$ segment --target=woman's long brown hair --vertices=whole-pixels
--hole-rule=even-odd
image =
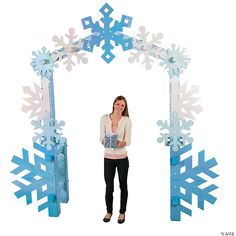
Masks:
[[[126,98],[122,96],[117,96],[119,97],[116,97],[113,103],[112,110],[112,114],[114,111],[114,106],[116,102],[121,100],[125,102],[125,108],[123,112],[122,111],[122,116],[126,116],[129,117],[128,106]]]

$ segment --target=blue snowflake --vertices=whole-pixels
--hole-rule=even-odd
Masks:
[[[185,119],[181,119],[179,118],[179,114],[176,112],[172,112],[171,115],[169,124],[167,120],[163,121],[159,120],[156,124],[161,127],[160,130],[166,130],[169,132],[167,133],[161,133],[161,137],[160,137],[156,140],[160,143],[165,142],[165,144],[171,146],[172,151],[178,151],[179,147],[185,144],[186,142],[191,143],[193,140],[193,138],[189,137],[190,133],[184,133],[184,130],[190,130],[190,126],[194,125],[192,120],[186,121]]]
[[[124,27],[130,27],[132,22],[132,18],[126,15],[122,15],[121,21],[115,21],[113,26],[109,25],[112,23],[113,19],[110,15],[114,10],[107,3],[99,10],[104,16],[100,19],[104,25],[103,29],[97,20],[94,24],[91,16],[82,19],[83,28],[86,29],[91,28],[92,33],[93,34],[84,39],[83,49],[87,51],[92,52],[95,45],[99,47],[101,42],[104,41],[102,48],[104,52],[101,57],[108,63],[109,63],[116,57],[111,51],[114,47],[111,42],[113,41],[115,44],[115,46],[121,45],[124,51],[128,50],[133,48],[132,38],[127,36],[122,33]]]
[[[12,162],[18,166],[11,173],[18,175],[23,172],[27,171],[27,173],[22,176],[23,182],[18,180],[13,181],[13,184],[20,188],[15,194],[17,198],[26,197],[26,201],[27,205],[32,203],[32,192],[36,190],[37,194],[37,201],[44,198],[48,199],[45,202],[38,206],[38,211],[41,211],[45,209],[48,209],[49,216],[58,216],[60,213],[60,202],[68,202],[68,189],[67,182],[68,184],[67,173],[66,151],[66,146],[60,149],[54,150],[48,150],[39,144],[34,142],[34,147],[37,152],[43,154],[43,158],[37,154],[34,154],[34,164],[29,162],[29,153],[26,149],[22,149],[22,158],[13,155]],[[24,182],[26,181],[30,183],[26,185]],[[64,155],[64,159],[62,162],[62,156]],[[65,195],[67,196],[65,199]]]
[[[183,212],[191,217],[192,213],[192,210],[181,204],[181,200],[182,200],[192,205],[192,194],[196,195],[198,199],[198,208],[204,210],[204,201],[214,204],[217,198],[209,193],[218,188],[216,185],[212,184],[205,187],[200,186],[208,181],[198,175],[203,173],[203,174],[211,178],[215,178],[219,176],[214,172],[210,169],[217,165],[216,159],[212,158],[206,161],[205,158],[205,150],[198,152],[198,165],[192,168],[192,156],[190,156],[185,159],[181,160],[181,155],[186,153],[192,149],[192,145],[189,144],[179,149],[177,152],[173,152],[170,148],[171,176],[171,220],[178,221],[180,220],[180,213]],[[181,168],[185,168],[185,172],[181,172]],[[181,189],[185,191],[184,194]]]
[[[66,138],[62,137],[62,133],[57,132],[61,130],[62,130],[62,126],[66,125],[64,121],[57,122],[54,118],[50,117],[48,113],[47,112],[43,120],[32,120],[31,122],[34,127],[35,125],[35,129],[41,129],[43,133],[39,133],[35,132],[35,137],[34,135],[33,140],[35,143],[38,139],[42,145],[46,145],[46,149],[51,150],[54,145],[59,144],[59,146],[63,146]]]
[[[50,56],[50,52],[44,47],[42,47],[42,51],[38,50],[38,53],[34,51],[32,53],[33,57],[34,56],[36,57],[32,59],[31,66],[33,67],[34,71],[37,71],[37,75],[41,76],[41,78],[45,77],[49,79],[51,76],[53,72],[53,68],[56,67],[54,68],[58,67],[58,65],[53,63],[53,62]]]
[[[176,46],[177,45],[173,44],[171,45],[171,49],[168,48],[167,53],[164,59],[159,63],[161,66],[165,66],[165,69],[168,69],[168,73],[171,79],[172,78],[175,76],[179,77],[183,72],[184,69],[186,69],[188,64],[190,60],[184,53],[185,51],[185,49],[180,50],[180,48],[179,46],[176,50]]]

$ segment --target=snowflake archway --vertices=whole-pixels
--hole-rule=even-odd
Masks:
[[[217,165],[215,158],[205,160],[204,148],[198,154],[198,166],[192,166],[193,155],[183,159],[182,155],[191,152],[193,140],[191,136],[191,128],[196,114],[203,110],[198,103],[198,86],[187,87],[187,83],[181,84],[180,76],[187,67],[190,60],[184,49],[173,44],[168,48],[161,47],[162,33],[150,34],[144,26],[140,26],[139,31],[135,37],[124,34],[124,29],[131,27],[132,17],[124,15],[118,20],[112,19],[113,8],[107,3],[100,8],[101,17],[100,21],[94,21],[90,15],[82,19],[83,29],[92,33],[81,39],[71,27],[65,36],[53,36],[53,40],[59,49],[51,52],[44,47],[32,53],[33,57],[31,65],[41,79],[41,84],[34,83],[34,89],[27,85],[22,89],[26,95],[25,103],[22,107],[22,111],[29,114],[32,124],[37,131],[32,139],[35,152],[34,156],[35,164],[29,162],[29,152],[23,148],[21,157],[14,155],[11,161],[18,166],[11,172],[17,176],[26,170],[29,172],[21,178],[28,181],[30,185],[25,185],[23,181],[16,179],[13,183],[20,188],[15,192],[16,198],[25,197],[27,205],[32,203],[32,191],[37,190],[37,200],[45,199],[44,203],[38,206],[38,211],[48,209],[49,216],[56,217],[60,215],[60,203],[67,203],[69,199],[67,156],[67,141],[62,132],[65,122],[56,120],[55,111],[53,72],[58,66],[58,62],[62,61],[68,71],[71,71],[76,64],[89,63],[85,53],[92,53],[95,47],[101,48],[103,52],[101,57],[108,65],[116,58],[112,50],[116,47],[121,47],[123,51],[130,51],[130,56],[127,61],[131,63],[140,62],[148,71],[152,68],[156,60],[159,60],[159,65],[164,67],[169,76],[170,115],[168,120],[160,120],[156,123],[160,128],[160,136],[157,141],[164,144],[170,148],[170,218],[174,221],[181,221],[181,212],[192,215],[191,209],[184,206],[183,201],[192,204],[192,195],[195,194],[198,198],[198,207],[204,211],[204,201],[214,204],[216,198],[210,193],[218,187],[212,184],[204,188],[200,185],[208,181],[199,175],[203,173],[213,179],[219,176],[210,169]],[[185,167],[185,172],[181,172],[181,167]],[[185,190],[184,194],[181,189]]]

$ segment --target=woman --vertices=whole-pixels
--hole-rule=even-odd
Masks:
[[[131,143],[131,122],[129,117],[127,101],[123,96],[119,96],[113,101],[112,113],[102,116],[100,123],[100,142],[104,145],[105,149],[104,160],[104,174],[106,186],[105,200],[106,200],[107,213],[103,220],[105,222],[109,222],[112,216],[113,210],[113,202],[114,180],[116,169],[117,167],[118,174],[121,193],[120,196],[120,208],[118,220],[118,223],[124,223],[125,219],[125,215],[128,195],[127,182],[129,163],[126,149],[125,147]],[[107,139],[111,137],[115,138],[115,145],[111,147],[107,143]]]

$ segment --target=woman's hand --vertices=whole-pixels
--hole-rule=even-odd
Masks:
[[[117,147],[122,147],[126,146],[126,141],[119,141],[118,139],[117,143]]]

